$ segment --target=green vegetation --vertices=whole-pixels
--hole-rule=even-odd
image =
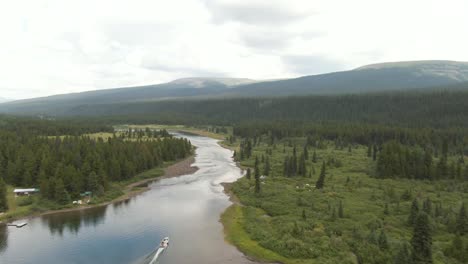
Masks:
[[[90,200],[82,194],[90,191],[92,198],[89,204],[96,204],[116,198],[124,193],[125,184],[150,177],[162,175],[161,167],[186,157],[192,153],[192,147],[189,141],[185,139],[174,138],[165,130],[138,130],[134,129],[112,134],[108,133],[95,133],[79,136],[60,136],[52,137],[47,134],[40,133],[43,125],[49,127],[48,131],[53,131],[55,123],[51,121],[45,125],[41,123],[37,123],[38,128],[29,130],[22,129],[23,121],[16,123],[15,119],[6,119],[5,122],[14,122],[5,126],[16,130],[8,129],[0,130],[0,210],[9,210],[0,218],[10,218],[51,209],[59,209],[71,207],[71,200]],[[5,191],[5,182],[14,187],[40,188],[40,197],[13,197],[12,189]],[[94,132],[94,125],[88,131],[85,126],[82,131]],[[62,121],[56,123],[61,128]]]
[[[286,136],[272,140],[272,132],[259,134],[261,127],[257,127],[257,135],[242,138],[236,133],[237,140],[231,145],[240,145],[236,157],[242,166],[260,171],[267,166],[271,168],[268,174],[259,181],[245,177],[233,184],[231,188],[242,204],[231,207],[222,218],[225,228],[227,239],[247,254],[262,260],[288,263],[464,263],[468,246],[468,239],[466,235],[467,219],[464,203],[468,201],[468,182],[462,177],[457,177],[457,168],[452,172],[450,168],[452,163],[461,170],[461,175],[467,172],[463,165],[465,150],[461,143],[438,141],[433,145],[405,144],[398,147],[386,147],[386,143],[376,144],[360,144],[351,142],[352,137],[345,137],[353,131],[340,131],[341,137],[327,139],[325,134],[316,135],[310,134],[300,137]],[[403,164],[408,163],[408,174],[392,173],[382,178],[378,167],[384,162],[391,169],[397,164],[383,156],[391,152]],[[415,168],[423,164],[430,145],[439,152],[437,157],[431,156],[431,166],[421,166],[421,170]],[[449,164],[448,174],[436,169],[441,162]],[[420,177],[428,168],[434,177]],[[302,165],[307,173],[299,172]]]

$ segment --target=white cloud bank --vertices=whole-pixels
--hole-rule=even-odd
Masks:
[[[283,78],[348,69],[366,64],[384,61],[442,59],[468,61],[468,15],[468,1],[394,0],[383,1],[369,0],[342,1],[334,0],[173,0],[123,1],[119,0],[79,1],[48,0],[14,1],[1,1],[0,13],[0,97],[23,98],[98,89],[158,83],[189,76],[216,76],[243,77],[255,79]]]

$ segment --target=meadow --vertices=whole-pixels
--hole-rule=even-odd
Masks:
[[[368,147],[360,145],[338,146],[329,140],[307,148],[308,156],[305,163],[306,171],[305,176],[297,176],[285,177],[284,161],[287,156],[291,157],[295,146],[298,157],[302,152],[307,139],[290,137],[272,144],[263,139],[252,148],[251,156],[240,160],[240,166],[253,169],[251,179],[244,177],[230,186],[230,190],[240,202],[229,208],[222,217],[227,239],[248,255],[260,260],[292,264],[333,263],[396,263],[405,250],[408,255],[414,227],[407,222],[413,201],[417,202],[421,209],[427,202],[429,206],[431,233],[433,238],[432,251],[434,263],[466,263],[463,255],[453,253],[457,216],[463,201],[466,205],[468,201],[468,183],[451,180],[440,180],[436,181],[401,179],[379,179],[375,177],[376,162],[368,154]],[[261,177],[260,192],[256,194],[253,173],[256,157],[258,160],[260,173],[266,177]],[[326,166],[326,174],[323,190],[314,188],[324,162]],[[462,239],[462,251],[468,249],[468,239],[465,235]],[[239,141],[230,144],[236,151],[239,160]],[[267,160],[271,168],[266,176],[264,170]]]

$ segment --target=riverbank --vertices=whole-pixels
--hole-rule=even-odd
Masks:
[[[0,216],[0,223],[5,223],[23,219],[27,219],[44,215],[66,212],[84,210],[91,208],[103,206],[122,201],[127,200],[137,195],[149,190],[148,183],[161,179],[195,173],[199,169],[192,165],[195,160],[194,155],[176,162],[166,163],[164,168],[158,167],[142,173],[136,176],[129,181],[116,183],[113,189],[120,189],[117,196],[111,194],[102,200],[98,199],[97,203],[79,206],[69,207],[61,209],[45,209],[38,211],[29,208],[18,212],[6,213]]]

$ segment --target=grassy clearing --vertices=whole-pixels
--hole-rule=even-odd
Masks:
[[[292,155],[293,145],[298,146],[297,153],[301,153],[305,138],[290,138],[274,145],[260,144],[255,147],[251,158],[241,161],[242,166],[253,167],[255,156],[259,157],[261,172],[264,165],[262,157],[269,157],[272,169],[270,175],[262,181],[260,194],[254,194],[254,180],[243,178],[232,185],[232,190],[245,207],[230,208],[227,214],[235,220],[229,220],[227,216],[221,217],[226,229],[226,238],[248,255],[264,260],[288,263],[356,263],[359,257],[366,263],[392,263],[394,257],[402,244],[410,241],[412,234],[412,227],[407,224],[412,199],[417,198],[422,208],[422,201],[428,198],[432,201],[434,211],[435,205],[441,203],[444,215],[436,217],[432,210],[433,248],[434,263],[460,263],[444,254],[446,248],[450,246],[454,237],[453,228],[458,210],[462,202],[468,203],[466,185],[451,181],[439,181],[435,182],[400,179],[377,179],[372,177],[374,170],[375,162],[367,156],[367,147],[354,145],[349,153],[348,149],[337,149],[330,141],[321,148],[308,149],[311,157],[315,149],[318,158],[316,164],[309,158],[306,163],[308,171],[312,171],[311,177],[295,177],[287,178],[283,176],[283,161],[287,155]],[[339,162],[328,164],[324,190],[314,189],[323,160],[327,162],[332,159]],[[388,241],[389,249],[382,250],[376,241],[381,232],[385,233]],[[343,218],[338,215],[340,202],[343,207]],[[267,154],[270,149],[271,155]]]

